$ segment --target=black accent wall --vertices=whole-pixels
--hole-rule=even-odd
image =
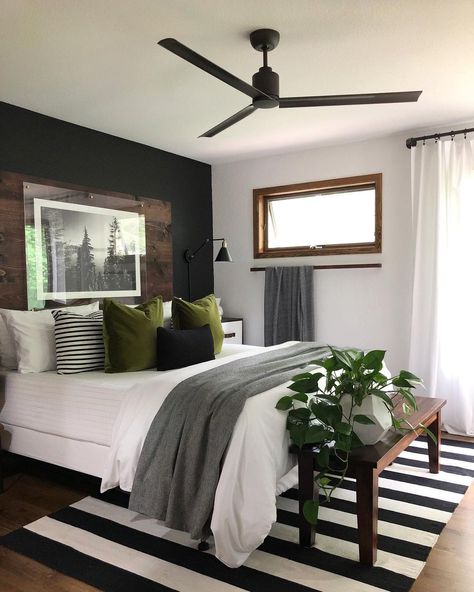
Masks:
[[[16,172],[108,190],[134,194],[144,197],[156,198],[171,202],[172,206],[173,261],[174,271],[174,295],[187,298],[187,267],[182,255],[186,248],[196,249],[207,237],[212,237],[212,212],[211,167],[207,164],[144,145],[62,121],[5,103],[0,102],[0,170]],[[192,264],[192,297],[197,298],[213,291],[213,260],[211,248],[201,251]]]

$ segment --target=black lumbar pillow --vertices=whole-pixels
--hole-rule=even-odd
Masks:
[[[209,324],[198,328],[192,329],[175,330],[162,327],[157,327],[157,370],[168,370],[180,368],[214,359],[214,342]]]

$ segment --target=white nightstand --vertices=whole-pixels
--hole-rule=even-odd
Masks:
[[[243,344],[243,318],[236,318],[222,317],[222,326],[224,330],[225,336],[224,343],[230,343]]]

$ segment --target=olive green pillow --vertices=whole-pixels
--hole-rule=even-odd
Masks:
[[[105,355],[105,372],[110,373],[137,371],[157,367],[156,340],[157,327],[163,326],[163,302],[160,296],[134,308],[122,304],[112,299],[104,299],[103,306],[103,324]]]
[[[174,329],[192,329],[201,327],[205,325],[209,325],[211,330],[214,344],[214,353],[217,354],[221,352],[222,346],[224,339],[224,333],[215,296],[213,294],[192,302],[188,302],[179,298],[173,298],[172,303],[172,320]]]

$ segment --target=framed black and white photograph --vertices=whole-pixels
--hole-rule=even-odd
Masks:
[[[133,297],[141,295],[140,267],[140,254],[144,249],[144,227],[143,218],[138,213],[44,199],[34,198],[34,238],[35,244],[37,297],[41,300],[111,297]]]

